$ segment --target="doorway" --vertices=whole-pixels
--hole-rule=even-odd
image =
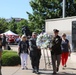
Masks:
[[[76,21],[72,21],[72,46],[74,51],[76,51]]]

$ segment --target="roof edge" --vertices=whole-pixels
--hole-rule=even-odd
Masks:
[[[45,22],[52,21],[64,20],[68,19],[72,19],[76,18],[76,16],[71,16],[73,17],[68,17],[62,18],[50,19],[45,20]]]

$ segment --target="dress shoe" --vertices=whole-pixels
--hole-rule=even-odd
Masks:
[[[57,73],[59,71],[59,67],[57,67]]]
[[[58,73],[55,72],[52,73],[53,75]]]
[[[66,65],[66,63],[64,67],[68,67]]]
[[[62,69],[65,70],[65,69],[64,65]]]
[[[24,68],[21,69],[24,70]]]
[[[26,70],[29,70],[27,69],[29,68],[25,67]]]
[[[40,72],[38,71],[36,71],[36,74],[40,74]]]
[[[33,69],[32,73],[36,73],[35,69]]]

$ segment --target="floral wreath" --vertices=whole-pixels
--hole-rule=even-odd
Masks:
[[[37,36],[37,38],[36,45],[41,48],[45,48],[52,47],[52,35],[48,35],[47,33],[41,33],[41,34]]]

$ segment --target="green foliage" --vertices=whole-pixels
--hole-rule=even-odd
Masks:
[[[32,14],[28,12],[27,13],[29,17],[29,20],[26,20],[26,19],[19,21],[21,22],[16,22],[14,18],[11,19],[14,19],[9,22],[7,22],[4,18],[0,18],[0,33],[2,33],[8,30],[10,30],[21,35],[22,35],[22,26],[28,26],[28,28],[29,28],[31,32],[35,31],[39,33],[42,31],[42,27],[44,26],[45,28],[45,21],[46,19],[61,18],[62,16],[62,6],[63,2],[62,1],[64,0],[30,0],[30,6],[32,7],[33,13]],[[76,16],[76,0],[65,0],[66,2],[66,17],[69,16]]]
[[[28,21],[26,20],[21,20],[21,21],[17,23],[17,31],[16,29],[17,33],[22,34],[22,27],[24,26],[28,26]]]
[[[22,27],[24,26],[28,26],[28,21],[24,19],[24,20],[19,21],[21,22],[15,22],[15,19],[13,19],[13,20],[9,22],[8,30],[10,30],[14,32],[15,33],[19,33],[17,34],[22,35]]]
[[[29,17],[29,26],[31,29],[31,31],[36,31],[38,29],[39,31],[39,28],[41,32],[42,30],[42,26],[46,27],[45,26],[45,20],[47,19],[60,18],[62,17],[62,3],[63,5],[62,1],[64,0],[31,0],[30,3],[31,8],[32,6],[33,12],[32,14],[28,12],[27,13]],[[74,5],[76,1],[76,0],[74,0],[74,3],[73,0],[65,0],[66,2],[66,17],[69,16],[76,16],[76,12],[75,14],[76,10],[76,6]]]
[[[2,53],[2,55],[6,53],[18,53],[15,51],[9,50],[11,51],[7,50],[4,50]]]
[[[66,0],[66,16],[76,16],[76,12],[75,14],[76,10],[76,6],[74,5],[76,5],[75,1],[76,3],[76,0],[72,1],[74,0]]]
[[[0,18],[0,33],[1,33],[5,32],[8,28],[8,24],[4,18]]]
[[[4,52],[3,50],[2,57],[2,65],[5,66],[15,66],[20,64],[20,58],[17,54],[17,52],[13,51],[9,51],[5,50]]]
[[[35,29],[36,34],[37,33],[41,33],[42,30],[40,29]]]
[[[15,19],[13,19],[13,20],[9,22],[9,24],[8,29],[14,32],[14,33],[18,33],[16,32],[17,26],[17,22],[16,24]]]
[[[4,19],[2,18],[0,18],[0,33],[3,33],[8,30],[14,31],[13,32],[18,34],[21,35],[22,35],[22,26],[26,26],[30,27],[27,25],[29,25],[27,20],[25,19],[21,20],[20,22],[16,22],[14,18],[12,18],[12,20],[8,22]]]
[[[62,11],[61,4],[60,5],[61,1],[57,0],[47,0],[49,1],[45,0],[31,0],[30,3],[31,6],[33,10],[33,14],[32,14],[28,12],[27,13],[29,16],[29,25],[32,29],[33,26],[33,31],[39,30],[42,31],[42,26],[45,26],[45,21],[46,19],[57,18],[61,17],[61,9]]]

